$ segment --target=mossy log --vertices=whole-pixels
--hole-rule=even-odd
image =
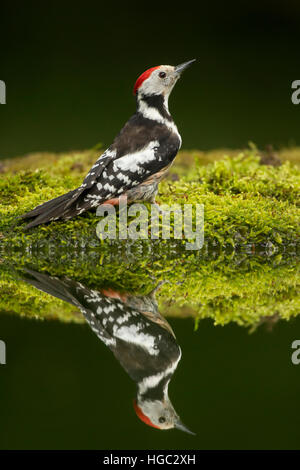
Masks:
[[[96,235],[96,226],[100,219],[90,212],[67,222],[56,222],[24,232],[22,223],[15,218],[45,201],[76,187],[99,154],[95,150],[62,154],[37,154],[4,163],[0,180],[1,199],[0,204],[0,245],[0,310],[38,318],[55,318],[65,321],[84,321],[74,308],[46,294],[41,294],[22,280],[22,269],[27,266],[60,277],[67,276],[95,289],[110,287],[132,293],[146,294],[161,280],[167,281],[158,292],[160,310],[164,315],[191,316],[197,319],[212,318],[216,324],[236,323],[253,327],[271,318],[292,318],[300,313],[298,256],[299,232],[300,149],[284,150],[278,154],[283,163],[277,166],[261,164],[261,154],[254,148],[241,152],[221,151],[206,153],[196,152],[181,152],[167,179],[160,184],[159,200],[169,204],[204,204],[205,226],[205,244],[200,251],[185,250],[185,240],[100,241]]]
[[[220,157],[220,153],[206,155],[196,152],[182,152],[177,158],[168,178],[160,184],[159,201],[168,204],[203,204],[205,213],[205,239],[208,244],[230,245],[234,247],[249,244],[271,243],[277,246],[298,243],[300,230],[299,217],[300,168],[287,161],[280,166],[260,165],[260,156],[254,148],[234,155]],[[99,245],[95,228],[100,219],[93,213],[88,213],[67,222],[58,221],[24,232],[25,223],[18,221],[16,217],[32,209],[37,205],[77,187],[98,155],[94,150],[60,155],[46,154],[36,155],[10,161],[4,168],[0,180],[0,232],[3,246],[14,248],[21,247],[29,249],[51,242],[83,245]],[[218,158],[212,164],[202,164],[213,158]],[[295,149],[290,152],[296,162]],[[300,162],[300,148],[298,154]]]

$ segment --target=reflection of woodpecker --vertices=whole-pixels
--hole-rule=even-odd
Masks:
[[[134,408],[138,417],[148,425],[162,430],[176,428],[191,433],[181,422],[168,396],[168,385],[176,369],[181,357],[181,350],[176,341],[174,333],[165,318],[160,315],[155,297],[155,290],[146,296],[134,296],[123,294],[110,289],[99,291],[89,289],[80,283],[67,279],[60,280],[56,278],[30,270],[26,270],[22,277],[28,282],[40,290],[70,303],[80,309],[92,329],[103,343],[108,346],[127,373],[137,383],[137,396],[134,402]]]

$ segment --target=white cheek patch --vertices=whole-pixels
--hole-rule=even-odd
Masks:
[[[147,79],[143,81],[142,85],[139,87],[138,92],[142,92],[143,94],[150,95],[157,94],[161,94],[165,89],[164,83],[157,77],[155,77],[152,73]]]
[[[114,167],[115,171],[120,170],[125,172],[128,171],[134,172],[140,174],[144,172],[143,164],[156,160],[155,153],[155,148],[159,146],[159,141],[152,141],[145,147],[141,150],[137,152],[130,154],[124,156],[118,159],[114,163]]]
[[[162,94],[168,97],[178,78],[174,73],[174,67],[170,66],[161,66],[160,68],[153,71],[148,78],[143,81],[138,90],[145,94]],[[164,72],[168,75],[163,79],[159,77],[159,72]]]

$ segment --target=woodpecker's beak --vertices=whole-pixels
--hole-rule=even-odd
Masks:
[[[179,65],[175,66],[175,72],[180,74],[193,63],[197,60],[195,59],[188,61]]]
[[[175,429],[177,429],[192,435],[196,435],[196,434],[188,429],[181,421],[177,421],[177,423],[175,425]]]

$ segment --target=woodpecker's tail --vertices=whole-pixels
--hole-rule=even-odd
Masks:
[[[75,306],[79,308],[80,304],[77,299],[76,289],[78,286],[75,281],[67,280],[63,281],[55,277],[50,276],[44,273],[40,273],[31,269],[25,268],[17,272],[23,281],[24,280],[38,289]]]
[[[55,220],[62,219],[71,218],[78,214],[79,210],[76,208],[77,204],[77,197],[74,196],[78,193],[78,188],[63,195],[46,202],[38,206],[33,210],[22,215],[20,218],[25,219],[34,218],[25,228],[26,229],[45,223]]]

